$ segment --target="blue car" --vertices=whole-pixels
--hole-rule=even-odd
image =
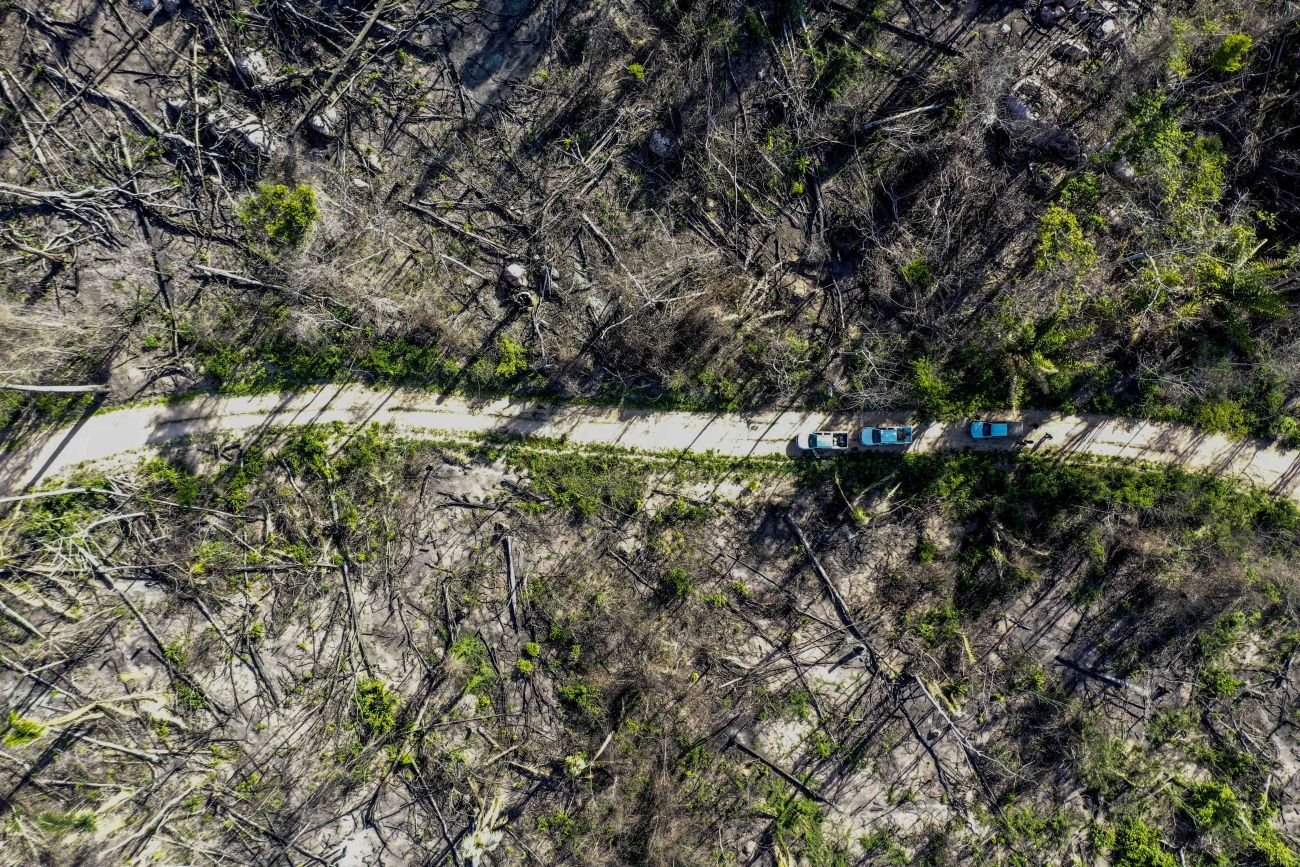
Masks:
[[[859,433],[859,444],[864,447],[883,445],[903,445],[910,444],[913,440],[913,428],[909,426],[900,426],[883,428],[865,427]]]
[[[971,438],[978,439],[1006,438],[1012,434],[1012,423],[1000,421],[976,421],[971,424],[970,432]]]

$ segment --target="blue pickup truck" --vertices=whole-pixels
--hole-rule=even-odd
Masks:
[[[1011,436],[1018,436],[1023,428],[1022,424],[1014,422],[1000,421],[976,421],[971,423],[970,436],[974,439],[988,439],[1005,438]]]

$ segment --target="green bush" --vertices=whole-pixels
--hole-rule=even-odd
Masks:
[[[497,342],[497,347],[499,354],[499,359],[495,369],[495,375],[498,380],[511,380],[527,369],[527,352],[524,346],[508,336],[502,335]]]
[[[1245,410],[1239,402],[1225,398],[1212,398],[1199,403],[1191,412],[1191,420],[1196,426],[1213,433],[1223,433],[1231,437],[1238,438],[1246,436],[1250,430]]]
[[[668,600],[681,600],[689,596],[693,588],[689,578],[689,574],[685,568],[678,566],[666,570],[661,582],[661,594]]]
[[[923,290],[928,288],[932,285],[934,280],[932,270],[924,258],[918,258],[904,264],[900,269],[900,276],[912,288]]]
[[[562,701],[585,714],[594,716],[601,712],[600,692],[594,687],[582,681],[578,681],[560,687],[558,691]]]
[[[909,627],[929,648],[938,648],[961,632],[960,617],[956,608],[950,605],[928,609],[910,620]]]
[[[1088,268],[1096,261],[1096,253],[1092,243],[1085,238],[1077,216],[1069,210],[1058,205],[1052,205],[1040,218],[1037,231],[1038,241],[1035,254],[1035,266],[1042,271],[1060,265],[1081,270]]]
[[[1111,867],[1179,867],[1173,854],[1164,848],[1159,831],[1138,818],[1134,817],[1125,820],[1115,829],[1114,842],[1111,848]]]
[[[20,716],[11,710],[8,717],[8,727],[3,740],[4,745],[10,747],[19,747],[33,742],[40,738],[45,730],[45,725],[37,721]]]
[[[1233,73],[1242,69],[1246,63],[1254,41],[1249,35],[1237,33],[1226,36],[1220,45],[1211,55],[1209,59],[1209,64],[1212,69],[1225,73]]]
[[[396,726],[396,717],[401,698],[389,689],[382,681],[376,678],[365,678],[358,682],[355,698],[356,711],[359,724],[364,735],[368,738],[382,738],[391,733]]]
[[[285,184],[271,185],[259,185],[258,191],[244,203],[239,212],[240,220],[259,242],[282,248],[296,247],[303,242],[312,225],[319,215],[314,190],[306,185],[298,184],[291,188]]]
[[[38,814],[35,818],[36,825],[46,832],[60,836],[75,833],[90,833],[98,829],[97,819],[94,813],[73,811],[67,812],[45,811]]]

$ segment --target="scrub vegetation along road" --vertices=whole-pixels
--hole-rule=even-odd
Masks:
[[[201,434],[244,433],[263,428],[340,422],[345,424],[390,423],[407,432],[421,430],[453,434],[506,434],[564,439],[575,444],[614,446],[645,451],[713,453],[733,457],[793,455],[796,434],[813,430],[852,429],[865,424],[902,423],[899,415],[854,413],[832,414],[803,411],[756,413],[694,413],[501,399],[477,399],[412,391],[374,390],[356,386],[323,386],[310,391],[242,397],[202,396],[171,403],[129,407],[92,415],[70,428],[34,433],[26,444],[0,460],[0,490],[13,495],[46,476],[59,474],[81,462],[99,460]],[[1256,441],[1209,434],[1186,425],[1126,419],[1028,412],[996,415],[1023,422],[1033,449],[1157,463],[1244,479],[1261,488],[1294,499],[1300,497],[1300,452]],[[976,442],[968,436],[968,423],[919,425],[910,452],[972,448],[1005,450],[1015,447],[1017,439]]]

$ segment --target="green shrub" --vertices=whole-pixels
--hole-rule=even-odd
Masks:
[[[929,609],[910,619],[910,628],[928,647],[938,648],[961,632],[959,612],[950,604],[942,607]]]
[[[1037,231],[1038,241],[1035,254],[1035,266],[1042,271],[1060,265],[1082,270],[1091,266],[1096,260],[1095,248],[1084,236],[1077,217],[1074,213],[1058,205],[1052,205],[1040,218]]]
[[[1209,59],[1209,64],[1212,69],[1225,73],[1233,73],[1242,69],[1246,63],[1254,41],[1249,35],[1237,33],[1226,36],[1220,45],[1211,55]]]
[[[642,64],[636,63],[631,63],[626,68],[628,73],[637,81],[644,81],[646,74],[646,69]]]
[[[495,369],[495,375],[498,380],[511,380],[527,369],[527,351],[524,346],[508,336],[502,335],[498,340],[497,345],[499,359]]]
[[[814,64],[817,69],[817,75],[814,86],[824,100],[837,101],[843,97],[852,84],[859,79],[863,66],[862,54],[855,48],[847,44],[841,43],[833,45],[822,54],[815,55]]]
[[[38,814],[35,818],[36,825],[46,832],[60,836],[75,833],[91,833],[98,829],[96,814],[89,812],[68,812],[46,811]]]
[[[37,721],[20,716],[11,710],[8,717],[8,727],[3,740],[4,746],[15,747],[23,746],[39,739],[45,731],[45,725]]]
[[[1115,829],[1114,842],[1111,848],[1111,867],[1179,867],[1174,855],[1163,847],[1159,831],[1138,818],[1134,817],[1125,820]]]
[[[769,796],[758,810],[772,819],[772,832],[778,847],[778,863],[805,864],[815,867],[848,867],[850,860],[846,841],[838,838],[831,827],[826,826],[826,813],[814,803],[789,790],[783,783],[774,783]]]
[[[928,539],[922,538],[918,543],[916,555],[919,562],[923,564],[927,564],[931,563],[936,559],[939,550],[937,545]]]
[[[926,357],[914,360],[912,366],[911,389],[925,414],[936,418],[945,419],[956,415],[951,399],[951,390],[940,374],[935,363]]]
[[[378,678],[365,678],[358,682],[355,698],[355,704],[358,721],[365,738],[382,738],[391,733],[396,726],[400,697],[392,691]]]
[[[1248,419],[1244,408],[1239,402],[1225,398],[1211,398],[1201,402],[1191,411],[1191,421],[1198,427],[1213,433],[1223,433],[1231,437],[1238,438],[1246,436],[1249,431]]]
[[[924,258],[918,258],[904,264],[900,269],[900,276],[912,288],[923,290],[928,288],[932,285],[934,280],[932,270]]]
[[[693,588],[689,578],[689,572],[683,567],[678,566],[667,569],[661,581],[661,594],[669,600],[681,600],[689,596]]]
[[[1223,699],[1232,698],[1245,684],[1225,669],[1217,665],[1211,665],[1201,670],[1199,678],[1203,691],[1214,698]]]
[[[562,701],[585,714],[594,716],[601,712],[600,692],[594,687],[582,681],[572,683],[561,686],[558,691]]]
[[[314,189],[300,183],[291,188],[283,184],[273,185],[260,185],[257,192],[242,205],[239,214],[240,220],[259,242],[282,248],[296,247],[302,243],[319,213],[316,203]]]

